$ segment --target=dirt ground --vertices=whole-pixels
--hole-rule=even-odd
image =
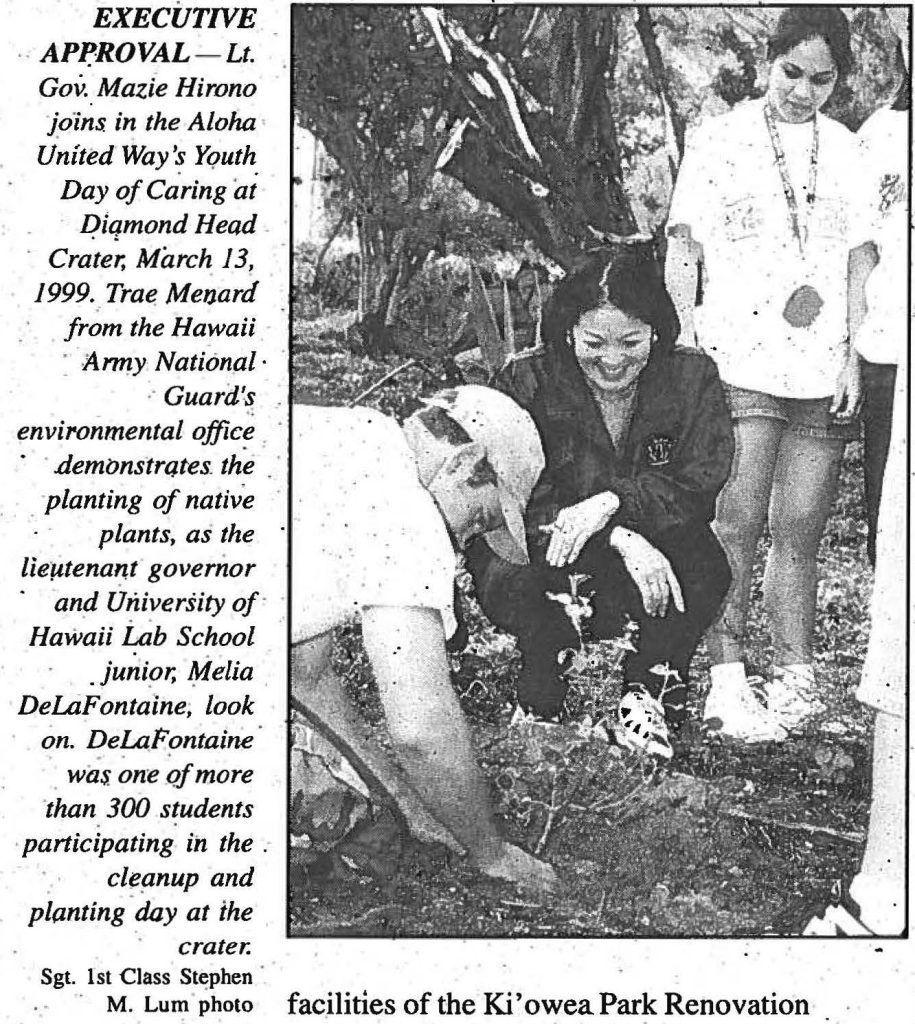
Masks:
[[[301,849],[290,850],[290,930],[291,935],[510,936],[747,936],[793,934],[805,916],[804,907],[825,897],[833,879],[854,873],[866,826],[871,715],[853,698],[866,644],[870,571],[865,557],[860,450],[855,443],[846,452],[838,500],[822,543],[816,664],[827,711],[786,744],[740,747],[707,735],[699,725],[708,663],[701,647],[694,665],[689,721],[675,742],[675,759],[659,767],[616,746],[600,722],[613,711],[618,691],[616,656],[608,643],[589,645],[582,654],[562,726],[512,722],[514,684],[519,662],[513,639],[495,630],[466,596],[472,643],[454,663],[454,685],[474,731],[478,749],[506,835],[552,862],[563,882],[562,891],[545,906],[477,876],[443,850],[405,841],[392,822],[379,822],[350,857],[325,858],[307,866]],[[394,366],[345,354],[300,349],[294,353],[297,400],[341,403],[354,397]],[[336,663],[353,696],[379,724],[378,707],[357,629],[344,629],[337,635]],[[416,394],[433,390],[437,382],[423,369],[413,368],[369,401],[388,412],[404,412]],[[761,612],[761,569],[765,541],[757,559],[748,664],[764,674],[770,663],[769,639]],[[381,879],[358,869],[359,864],[384,864]]]

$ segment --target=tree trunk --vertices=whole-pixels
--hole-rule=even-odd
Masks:
[[[516,222],[542,251],[566,269],[572,269],[593,240],[593,231],[626,236],[636,231],[636,222],[622,183],[621,159],[610,98],[618,48],[618,12],[605,4],[586,7],[543,8],[550,29],[545,38],[514,51],[490,53],[470,36],[447,10],[423,8],[445,62],[443,70],[453,80],[466,107],[467,127],[458,146],[441,167],[477,197],[491,203]]]
[[[367,354],[378,356],[400,351],[395,324],[400,305],[409,283],[425,261],[430,248],[416,245],[406,227],[386,235],[370,218],[360,219],[360,281],[357,326]]]
[[[350,212],[345,210],[335,224],[323,245],[316,259],[311,288],[312,294],[319,295],[321,292],[321,277],[324,262],[331,246],[345,224],[350,218]]]
[[[357,305],[357,318],[360,322],[365,316],[370,304],[370,293],[371,289],[369,277],[372,263],[366,231],[366,226],[363,218],[359,218],[357,226],[359,246],[359,275]]]
[[[678,107],[670,86],[669,76],[661,54],[649,8],[645,6],[639,6],[636,27],[645,52],[650,71],[661,103],[665,124],[665,131],[668,156],[672,179],[676,180],[684,149],[686,127],[684,118]]]

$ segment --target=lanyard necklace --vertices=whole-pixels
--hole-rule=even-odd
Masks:
[[[801,257],[804,257],[809,230],[808,225],[816,199],[819,139],[818,121],[815,114],[813,121],[813,132],[810,151],[807,193],[808,215],[802,228],[800,221],[797,197],[789,176],[785,155],[777,125],[769,101],[764,104],[765,119],[782,186],[788,209],[791,230],[797,242]]]

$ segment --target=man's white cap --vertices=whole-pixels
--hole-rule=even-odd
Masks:
[[[532,491],[544,467],[544,456],[537,429],[530,415],[503,393],[482,385],[465,385],[441,391],[424,400],[425,407],[440,408],[466,434],[466,438],[451,436],[433,438],[428,423],[422,424],[429,443],[424,444],[426,469],[430,477],[445,460],[450,450],[468,439],[482,444],[497,478],[497,486],[505,527],[484,534],[486,541],[497,555],[516,564],[529,564],[529,558],[523,516]],[[422,422],[422,410],[408,420],[404,427],[415,437],[415,430],[409,429]]]

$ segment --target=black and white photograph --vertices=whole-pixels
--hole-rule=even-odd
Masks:
[[[289,936],[895,936],[906,930],[907,358],[909,315],[910,9],[872,6],[311,6],[293,7],[289,872]]]
[[[775,1017],[815,1024],[897,1024],[912,1003],[910,714],[911,546],[912,4],[461,3],[34,1],[10,5],[4,37],[2,302],[7,325],[2,494],[5,723],[1,773],[0,1024],[133,1022],[424,1021],[511,1016],[520,1024]]]

